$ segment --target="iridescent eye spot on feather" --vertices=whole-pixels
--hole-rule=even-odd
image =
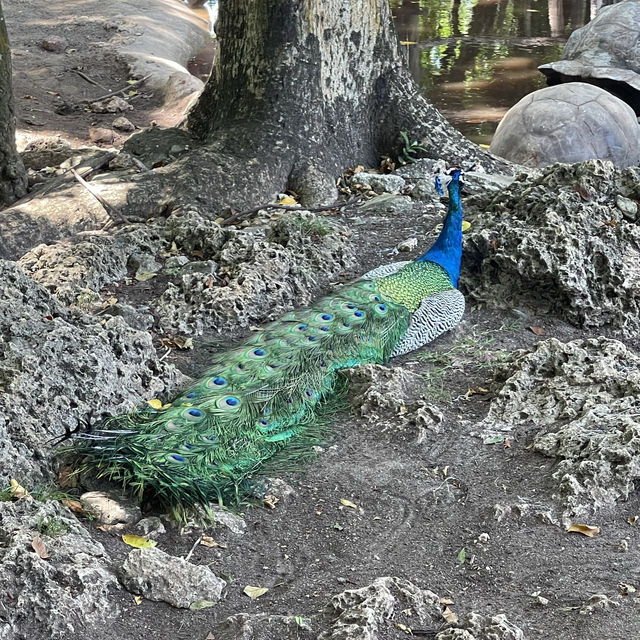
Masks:
[[[222,409],[237,409],[240,405],[240,398],[236,398],[235,396],[225,396],[224,398],[220,398],[216,404]]]
[[[375,313],[380,316],[385,316],[388,312],[388,308],[385,304],[380,304],[375,307]]]
[[[270,415],[271,411],[272,410],[268,407],[265,407],[263,411],[263,414],[266,415]]]
[[[369,296],[369,300],[373,302],[381,302],[381,300],[382,300],[380,296],[376,294],[373,294]]]
[[[212,378],[207,382],[207,386],[210,388],[222,388],[226,386],[227,384],[227,380],[223,377],[219,376],[215,376],[217,377]]]
[[[352,302],[347,302],[342,305],[342,308],[346,310],[352,310],[356,309],[356,305]]]
[[[324,313],[319,315],[319,319],[324,322],[329,322],[333,320],[333,315],[326,313]]]
[[[170,432],[176,431],[182,428],[183,424],[184,423],[180,420],[171,420],[165,424],[165,430],[169,431]]]
[[[218,439],[216,436],[212,435],[203,435],[201,439],[207,444],[213,444],[217,443]]]
[[[297,331],[305,331],[308,327],[308,325],[306,324],[299,324],[296,328]]]
[[[204,413],[200,410],[196,408],[190,408],[183,412],[183,417],[190,421],[197,421],[203,418]]]
[[[187,394],[186,395],[185,397],[190,399],[196,397],[197,395],[197,393],[195,392],[191,392]]]
[[[261,348],[257,348],[252,351],[252,355],[260,358],[266,356],[267,352],[263,349]]]
[[[169,462],[183,464],[186,462],[186,458],[184,456],[174,453],[167,455],[167,461]]]
[[[355,311],[353,315],[357,318],[363,318],[365,314],[363,311],[358,310],[356,311]]]
[[[317,398],[317,393],[316,393],[309,389],[306,389],[305,392],[306,397],[313,400]]]
[[[320,328],[319,326],[319,330],[324,332],[328,332],[329,331],[329,327],[325,326],[321,326]]]
[[[308,342],[315,342],[317,339],[317,337],[313,335],[311,335],[307,337]]]
[[[193,445],[192,444],[184,443],[181,448],[187,452],[192,450],[193,449]]]

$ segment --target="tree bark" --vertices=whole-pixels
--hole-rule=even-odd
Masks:
[[[403,63],[387,0],[221,0],[216,30],[219,42],[219,54],[211,75],[199,100],[189,115],[187,125],[194,136],[206,143],[223,140],[229,143],[229,132],[235,132],[232,141],[243,152],[253,148],[258,162],[269,161],[257,153],[286,156],[291,188],[305,189],[308,182],[320,172],[333,178],[347,167],[362,164],[376,167],[382,154],[397,155],[400,148],[400,130],[420,140],[430,157],[441,158],[453,163],[469,160],[482,163],[486,169],[508,171],[508,164],[488,154],[457,132],[422,95]]]
[[[196,204],[216,218],[230,209],[246,210],[266,202],[282,191],[293,190],[305,206],[329,204],[337,199],[336,179],[345,169],[359,165],[378,167],[381,155],[398,156],[402,146],[402,130],[422,144],[428,156],[458,164],[473,160],[488,172],[512,174],[513,165],[482,150],[449,125],[437,110],[423,97],[403,62],[387,0],[221,0],[218,24],[219,50],[214,69],[199,99],[187,117],[185,127],[191,135],[190,151],[175,162],[125,181],[121,178],[93,183],[105,199],[129,219],[138,220],[167,214],[176,208]],[[79,205],[71,225],[60,206],[62,199],[44,198],[15,206],[0,215],[0,227],[9,225],[15,230],[43,228],[39,221],[46,219],[45,233],[27,232],[0,240],[0,258],[22,255],[37,238],[44,242],[97,226],[97,219],[104,223],[104,210],[78,185],[68,191]],[[137,134],[137,146],[157,149],[159,131]],[[160,133],[170,142],[176,130]],[[51,220],[56,205],[58,214]]]
[[[13,202],[26,193],[27,181],[24,166],[17,152],[15,140],[15,117],[13,105],[10,46],[1,3],[0,6],[0,206],[5,206]]]

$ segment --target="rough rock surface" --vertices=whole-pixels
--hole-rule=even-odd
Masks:
[[[156,548],[133,549],[127,557],[120,572],[120,580],[127,589],[150,600],[166,602],[178,608],[188,608],[195,603],[202,600],[214,602],[219,599],[226,582],[218,577],[206,566],[195,565],[182,559],[170,555]]]
[[[203,221],[199,228],[192,225],[180,227],[181,232],[174,237],[178,246],[184,246],[186,239],[181,234],[202,246],[203,259],[212,259],[219,265],[215,275],[203,273],[185,273],[174,283],[170,283],[155,305],[160,325],[164,330],[192,334],[214,331],[218,332],[247,327],[253,323],[275,319],[290,309],[307,304],[312,300],[318,283],[326,282],[355,264],[354,254],[348,237],[339,229],[310,214],[303,212],[295,216],[284,217],[277,221],[269,231],[259,229],[214,231],[218,226],[213,222]]]
[[[216,640],[284,640],[290,638],[300,638],[301,630],[310,631],[311,627],[308,618],[278,615],[242,613],[228,617],[216,630],[215,636]]]
[[[632,167],[622,171],[607,162],[591,161],[571,166],[555,165],[544,170],[539,177],[520,176],[513,184],[497,194],[484,194],[468,201],[467,210],[473,223],[465,242],[461,286],[472,301],[493,307],[518,306],[530,307],[538,313],[555,313],[580,326],[591,327],[608,326],[629,335],[636,334],[640,326],[640,230],[636,224],[627,220],[616,206],[617,194],[636,200],[640,199],[640,169]]]
[[[0,605],[0,640],[11,640],[18,638],[49,638],[60,640],[90,636],[89,630],[104,625],[118,613],[117,606],[109,596],[109,592],[118,586],[109,558],[101,544],[95,541],[73,516],[57,502],[40,503],[28,498],[13,502],[0,502]],[[44,545],[44,553],[37,554],[31,543],[37,536]]]
[[[398,416],[400,429],[404,429],[408,426],[417,429],[418,444],[422,441],[427,430],[439,433],[441,429],[440,425],[444,419],[442,412],[435,406],[429,403],[421,393],[425,388],[425,378],[403,368],[368,364],[352,368],[346,371],[346,375],[350,382],[350,387],[354,405],[361,416],[367,418],[373,422],[393,416]]]
[[[435,635],[435,640],[524,640],[525,636],[520,628],[509,622],[505,615],[501,614],[493,616],[469,613],[463,621],[454,627],[445,630]]]
[[[441,609],[438,596],[433,592],[421,589],[410,582],[399,578],[381,577],[366,587],[346,591],[332,598],[328,607],[330,614],[335,618],[329,630],[320,634],[317,640],[375,640],[381,636],[382,626],[395,614],[410,608],[414,615],[412,619],[415,625],[418,620],[421,627],[433,627],[442,622]]]
[[[545,429],[534,437],[533,448],[540,453],[561,459],[553,475],[558,487],[555,497],[564,505],[566,516],[581,515],[628,497],[635,479],[640,477],[640,423],[638,409],[640,405],[640,358],[627,349],[621,342],[601,337],[563,343],[554,338],[544,341],[530,352],[521,352],[499,371],[496,382],[501,386],[482,425],[488,432],[510,431],[521,425]]]
[[[149,334],[131,329],[119,318],[91,318],[82,313],[66,309],[40,285],[27,277],[15,263],[0,261],[0,399],[0,448],[4,461],[0,471],[0,479],[4,485],[11,476],[28,486],[46,476],[51,453],[50,439],[63,435],[62,426],[74,428],[80,423],[106,415],[126,412],[146,397],[154,397],[185,380],[178,371],[158,360]]]

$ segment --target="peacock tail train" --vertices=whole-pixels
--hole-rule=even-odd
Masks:
[[[367,363],[385,363],[410,331],[412,317],[416,317],[424,300],[452,290],[460,297],[447,270],[435,262],[424,260],[411,262],[387,275],[349,284],[337,292],[319,300],[312,306],[289,313],[253,335],[241,346],[219,352],[202,378],[170,403],[157,410],[149,406],[129,414],[108,419],[95,434],[84,434],[73,446],[74,455],[84,456],[86,466],[96,470],[98,476],[118,481],[141,497],[148,490],[174,510],[234,499],[251,477],[261,470],[266,462],[282,454],[292,455],[307,448],[317,433],[318,413],[322,406],[341,391],[341,369]],[[446,319],[435,335],[453,324]]]

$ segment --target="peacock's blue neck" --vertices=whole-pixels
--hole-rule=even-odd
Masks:
[[[448,274],[454,287],[457,287],[459,277],[462,251],[462,208],[460,196],[459,172],[455,172],[448,186],[449,200],[449,207],[442,231],[436,241],[428,251],[416,261],[429,261],[438,264],[444,268]]]

